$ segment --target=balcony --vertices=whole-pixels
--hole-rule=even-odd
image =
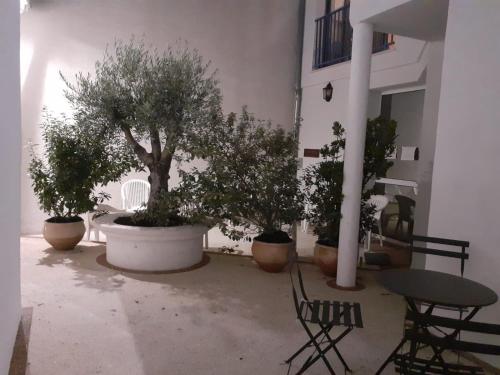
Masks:
[[[313,64],[313,69],[318,69],[346,61],[351,60],[352,37],[352,28],[349,22],[350,5],[346,5],[331,12],[315,20],[316,25]],[[375,32],[373,39],[373,53],[379,52],[388,49],[390,45],[394,43],[392,34]]]

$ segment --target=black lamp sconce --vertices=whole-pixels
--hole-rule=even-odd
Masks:
[[[330,102],[332,98],[333,92],[333,87],[329,81],[328,83],[323,89],[323,98],[326,102]]]

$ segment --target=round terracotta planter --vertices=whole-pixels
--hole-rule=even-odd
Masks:
[[[324,245],[316,243],[314,250],[314,261],[325,275],[333,277],[337,275],[338,252],[338,248]]]
[[[289,259],[289,254],[293,249],[293,242],[285,243],[271,243],[253,240],[252,249],[253,258],[264,271],[275,273],[281,272],[288,263]]]
[[[43,234],[46,241],[56,250],[72,250],[82,239],[86,231],[84,221],[80,217],[80,221],[65,223],[56,223],[45,220]]]

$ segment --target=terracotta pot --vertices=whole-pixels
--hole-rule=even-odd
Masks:
[[[333,277],[337,275],[338,252],[338,248],[324,245],[316,243],[314,250],[314,261],[325,275]]]
[[[72,250],[82,239],[86,231],[83,219],[79,221],[66,223],[57,223],[45,221],[43,233],[45,240],[57,250]]]
[[[253,240],[252,247],[252,252],[254,259],[262,269],[268,272],[276,273],[281,272],[288,263],[289,259],[289,254],[293,249],[293,242],[285,243],[269,243],[256,240]]]

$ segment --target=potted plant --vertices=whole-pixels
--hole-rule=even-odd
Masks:
[[[255,260],[262,269],[269,272],[279,272],[288,264],[290,254],[294,249],[294,242],[285,230],[302,217],[303,207],[303,198],[300,187],[301,182],[297,177],[298,164],[297,159],[297,138],[295,132],[288,132],[278,127],[273,128],[271,123],[258,120],[244,108],[239,118],[234,113],[229,115],[221,126],[213,129],[210,145],[216,152],[209,152],[208,165],[206,169],[196,175],[197,182],[211,193],[198,196],[205,206],[211,208],[210,215],[221,219],[219,226],[222,232],[233,240],[253,240],[252,253]]]
[[[113,53],[106,52],[103,59],[95,64],[95,74],[77,74],[73,83],[63,76],[67,86],[66,96],[75,111],[75,115],[90,134],[98,134],[101,142],[113,143],[122,140],[126,142],[142,168],[149,171],[150,195],[145,210],[130,215],[122,214],[105,215],[97,219],[97,224],[107,237],[107,261],[114,265],[123,268],[145,271],[162,271],[190,267],[202,260],[202,236],[209,229],[204,225],[202,217],[190,209],[196,202],[179,198],[190,199],[189,194],[183,195],[170,185],[171,163],[191,160],[201,157],[206,134],[221,121],[221,95],[216,78],[196,50],[191,50],[185,46],[167,48],[165,52],[147,49],[143,43],[132,40],[128,43],[116,42]]]
[[[305,216],[313,228],[314,232],[318,237],[314,251],[314,259],[324,274],[335,277],[337,270],[338,246],[341,214],[343,175],[343,154],[345,147],[344,129],[339,122],[335,122],[332,129],[333,133],[333,141],[321,148],[320,153],[322,160],[318,163],[307,168],[304,174],[304,182],[308,209]],[[386,159],[394,152],[396,121],[379,118],[367,121],[367,130],[362,187],[362,197],[359,230],[359,241],[361,242],[366,233],[374,223],[373,216],[374,208],[366,203],[371,194],[372,190],[369,186],[374,177],[384,176],[392,162]]]
[[[42,138],[44,145],[44,151],[43,156],[37,155],[32,144],[31,149],[32,158],[29,167],[29,173],[32,180],[32,185],[39,202],[41,209],[51,216],[45,222],[43,232],[44,237],[56,250],[69,250],[74,248],[81,240],[85,232],[85,226],[83,220],[79,215],[93,209],[95,205],[105,200],[109,196],[102,192],[94,193],[96,187],[101,183],[105,183],[117,178],[112,169],[106,168],[106,149],[102,148],[89,147],[90,138],[83,135],[79,126],[70,119],[63,115],[59,118],[53,116],[48,111],[44,110],[42,125]],[[103,167],[107,172],[101,172]]]

